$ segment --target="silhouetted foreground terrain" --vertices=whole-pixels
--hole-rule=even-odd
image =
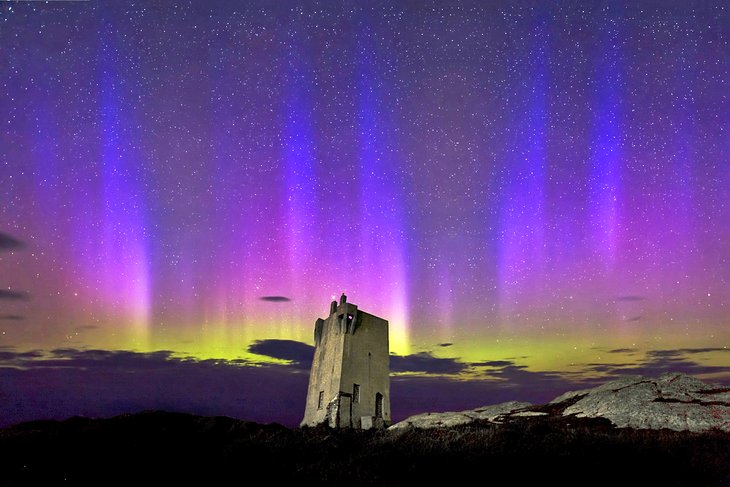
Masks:
[[[325,428],[289,429],[276,424],[264,425],[222,417],[208,417],[162,412],[146,412],[107,419],[73,418],[62,422],[48,421],[31,422],[0,430],[0,464],[4,485],[109,484],[146,485],[199,482],[202,486],[227,481],[241,485],[262,481],[278,485],[283,481],[346,485],[369,484],[379,485],[450,484],[475,476],[483,486],[502,480],[512,485],[630,485],[730,485],[730,434],[721,432],[697,433],[614,428],[607,420],[548,417],[520,418],[501,424],[481,422],[451,428],[426,430],[410,429],[402,432],[374,431],[336,431]]]

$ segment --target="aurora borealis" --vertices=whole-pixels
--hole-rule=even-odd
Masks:
[[[531,388],[528,374],[574,381],[596,379],[658,363],[730,382],[730,134],[730,12],[724,2],[651,1],[627,2],[436,2],[94,1],[3,2],[0,7],[0,343],[7,369],[46,359],[49,368],[92,351],[95,358],[144,357],[237,363],[253,377],[262,364],[295,365],[289,350],[254,353],[267,345],[311,345],[314,320],[326,313],[331,297],[345,291],[351,302],[390,321],[391,351],[403,357],[402,379],[420,375],[440,383],[515,380],[515,387]]]

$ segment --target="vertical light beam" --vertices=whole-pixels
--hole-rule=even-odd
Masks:
[[[615,268],[619,235],[619,207],[622,154],[621,114],[622,80],[622,69],[620,48],[621,38],[613,18],[609,18],[606,25],[599,35],[600,39],[599,44],[602,50],[596,60],[594,97],[592,110],[594,119],[590,158],[589,192],[590,224],[593,252],[598,258],[604,272],[610,274]]]
[[[405,239],[402,226],[402,196],[399,192],[397,167],[399,163],[387,135],[392,128],[381,99],[381,83],[373,69],[376,53],[371,32],[366,22],[358,36],[356,46],[356,69],[359,178],[361,213],[361,233],[360,238],[363,269],[369,275],[363,281],[367,287],[366,293],[375,302],[385,304],[384,315],[388,318],[390,326],[390,349],[401,354],[408,353],[410,348]]]
[[[148,245],[144,219],[145,206],[139,185],[141,177],[137,169],[143,165],[136,152],[131,109],[132,103],[125,100],[125,76],[120,73],[120,57],[114,44],[116,34],[113,25],[107,23],[103,29],[101,52],[99,62],[100,77],[99,84],[101,135],[101,170],[103,193],[103,219],[101,233],[101,270],[103,297],[116,312],[131,322],[135,341],[139,347],[146,348],[148,341],[150,306],[150,295]]]

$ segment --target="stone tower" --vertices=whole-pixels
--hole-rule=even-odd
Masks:
[[[382,427],[390,424],[390,398],[388,321],[360,310],[356,305],[346,302],[346,297],[343,293],[338,303],[332,300],[328,317],[324,319],[317,318],[314,331],[315,349],[310,378],[305,413],[301,425],[312,426],[325,423],[333,427],[350,427],[367,429],[373,427]]]

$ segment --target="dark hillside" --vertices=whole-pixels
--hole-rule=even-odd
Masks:
[[[222,482],[245,484],[255,481],[355,485],[362,484],[381,485],[446,484],[475,478],[487,483],[503,481],[513,485],[556,483],[562,485],[730,485],[730,434],[718,432],[696,433],[613,428],[608,421],[553,417],[516,418],[505,424],[477,423],[447,429],[409,430],[398,433],[383,431],[336,431],[325,428],[289,429],[276,424],[264,425],[221,417],[207,417],[161,412],[148,412],[105,419],[73,418],[63,422],[45,421],[25,423],[0,431],[0,460],[6,485],[144,484],[185,482],[209,485]]]

